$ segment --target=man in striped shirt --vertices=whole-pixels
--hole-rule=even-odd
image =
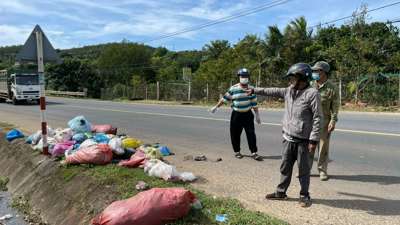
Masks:
[[[214,114],[218,108],[226,102],[231,101],[232,103],[231,105],[232,111],[230,123],[230,132],[233,149],[235,153],[235,157],[240,159],[244,157],[240,152],[240,146],[241,134],[244,128],[246,134],[249,147],[252,154],[252,158],[258,161],[262,161],[262,157],[257,154],[258,148],[257,150],[256,137],[254,123],[254,116],[252,110],[254,111],[256,118],[256,123],[261,124],[260,118],[257,105],[257,98],[255,94],[247,95],[246,91],[249,89],[255,88],[249,85],[249,78],[250,72],[244,68],[239,70],[237,74],[239,78],[240,82],[230,87],[228,91],[220,101],[210,111]]]

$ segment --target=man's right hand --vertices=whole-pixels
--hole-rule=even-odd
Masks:
[[[209,110],[209,111],[214,114],[217,110],[218,108],[219,107],[215,106],[213,107]]]

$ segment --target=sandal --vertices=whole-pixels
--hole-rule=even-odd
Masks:
[[[235,157],[239,159],[242,159],[243,157],[243,156],[240,152],[236,152],[238,153],[235,153]]]
[[[261,156],[256,153],[252,153],[252,158],[257,161],[262,161],[263,159]]]

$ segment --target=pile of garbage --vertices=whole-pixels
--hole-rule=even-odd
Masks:
[[[61,163],[65,165],[80,164],[84,164],[105,165],[111,163],[116,163],[120,166],[132,168],[141,167],[150,176],[161,178],[167,181],[179,181],[190,182],[198,179],[191,173],[187,172],[181,173],[177,171],[175,167],[164,162],[163,157],[172,154],[168,147],[157,144],[143,144],[143,142],[135,138],[122,134],[118,134],[118,129],[109,124],[97,125],[93,125],[83,116],[78,116],[68,121],[68,128],[60,128],[54,129],[47,127],[49,154],[53,157],[65,158]],[[31,144],[32,148],[39,151],[43,151],[43,140],[40,130],[26,138],[26,143]]]

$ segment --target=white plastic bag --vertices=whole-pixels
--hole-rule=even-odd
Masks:
[[[156,164],[152,163],[150,168],[147,169],[150,176],[158,177],[163,179],[167,181],[173,179],[171,178],[179,177],[180,174],[178,172],[175,167],[167,164],[159,160],[155,163]]]
[[[56,133],[54,137],[57,142],[59,143],[63,143],[71,140],[73,135],[73,133],[71,129],[69,128],[65,129],[62,130],[58,129],[57,129],[55,133]]]
[[[117,155],[123,155],[125,152],[123,148],[122,147],[122,142],[120,138],[116,137],[115,137],[111,139],[108,144],[109,144],[109,145],[113,152],[114,153]]]
[[[192,182],[196,180],[197,178],[193,173],[189,172],[184,172],[179,175],[180,180],[182,180],[184,182]]]
[[[92,139],[88,139],[84,141],[79,147],[79,149],[90,147],[90,146],[95,145],[98,143],[96,142]]]

